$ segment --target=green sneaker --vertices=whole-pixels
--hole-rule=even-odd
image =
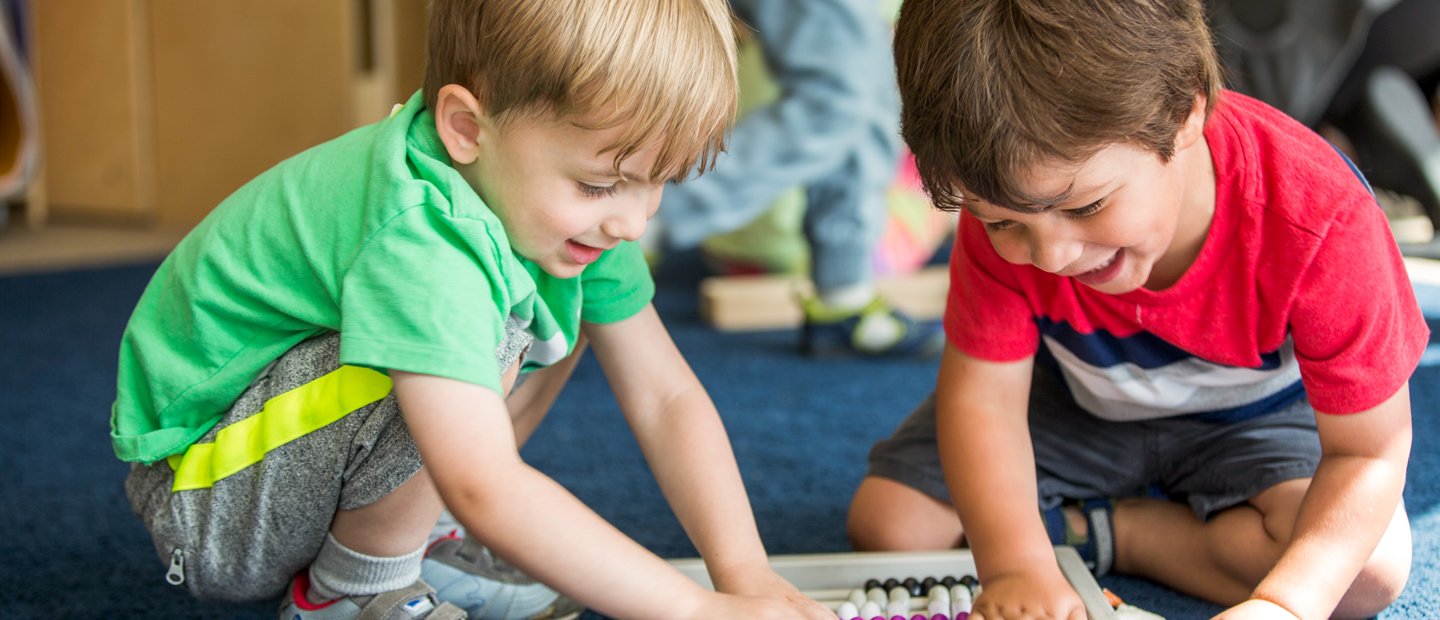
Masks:
[[[838,310],[826,307],[818,298],[813,297],[803,300],[804,319],[801,348],[806,354],[816,357],[869,356],[897,356],[927,358],[938,355],[944,346],[945,338],[939,321],[918,321],[896,310],[878,296],[858,310]]]

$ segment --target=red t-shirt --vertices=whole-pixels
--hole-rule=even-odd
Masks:
[[[1234,92],[1224,92],[1204,129],[1216,172],[1216,212],[1200,254],[1171,288],[1110,295],[1033,267],[1008,264],[994,252],[981,222],[962,214],[951,264],[951,290],[944,323],[951,343],[971,356],[999,361],[1020,359],[1041,352],[1054,358],[1079,405],[1106,419],[1129,420],[1196,414],[1240,419],[1275,409],[1305,393],[1317,411],[1339,414],[1363,411],[1382,403],[1408,380],[1428,342],[1429,333],[1385,217],[1362,178],[1332,146],[1304,126],[1259,101]]]

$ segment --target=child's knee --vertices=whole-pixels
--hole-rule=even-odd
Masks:
[[[869,477],[862,482],[852,501],[847,519],[847,534],[854,549],[862,551],[892,551],[951,549],[959,543],[961,532],[960,523],[952,508],[907,486],[884,478]]]
[[[1410,567],[1408,555],[1403,562],[1377,562],[1373,559],[1359,574],[1337,608],[1334,616],[1344,618],[1348,617],[1363,618],[1373,617],[1397,600],[1401,594],[1408,579]]]
[[[1337,609],[1336,615],[1342,617],[1369,617],[1375,615],[1398,599],[1408,581],[1412,560],[1411,534],[1405,513],[1402,507],[1397,513],[1370,558],[1357,576]]]

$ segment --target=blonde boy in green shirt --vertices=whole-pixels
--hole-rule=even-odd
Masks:
[[[161,266],[140,301],[123,338],[111,434],[118,457],[134,463],[126,489],[170,568],[166,578],[199,597],[247,601],[283,596],[282,618],[412,617],[547,618],[574,616],[576,605],[493,559],[491,552],[584,605],[611,616],[629,618],[825,618],[829,613],[770,570],[726,436],[713,404],[649,305],[654,286],[635,244],[659,201],[663,184],[709,164],[720,148],[735,105],[734,24],[724,0],[530,2],[526,0],[438,0],[433,3],[426,88],[387,119],[302,153],[258,177],[220,205]],[[589,341],[668,499],[708,566],[721,595],[701,588],[610,526],[552,480],[525,464],[517,453]],[[446,507],[466,526],[471,542],[441,541],[425,560],[426,538]],[[450,580],[439,595],[467,608],[444,604],[420,578],[424,571]]]

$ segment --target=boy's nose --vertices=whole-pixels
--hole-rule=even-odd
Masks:
[[[1049,273],[1058,273],[1064,270],[1080,257],[1083,248],[1081,243],[1053,233],[1043,234],[1032,232],[1029,238],[1030,263],[1040,269]]]
[[[607,219],[601,226],[602,231],[608,236],[627,241],[637,241],[645,231],[650,213],[648,208],[642,209],[640,205],[627,205]]]

